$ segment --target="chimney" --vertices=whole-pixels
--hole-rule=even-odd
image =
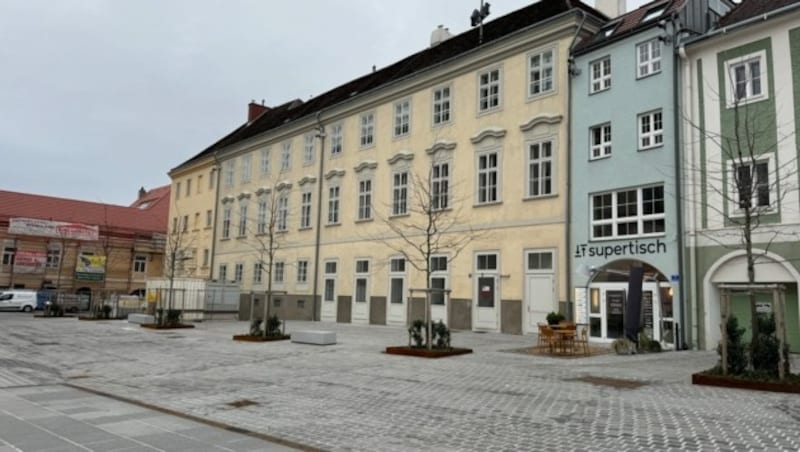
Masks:
[[[617,17],[626,13],[626,0],[596,0],[595,4],[597,10],[608,16],[609,18],[613,19]]]
[[[248,123],[253,121],[266,111],[270,110],[270,108],[264,105],[264,101],[260,104],[256,103],[253,99],[248,106]]]
[[[138,192],[138,199],[140,199],[144,197],[147,193],[147,192],[144,187],[141,187],[139,191]]]

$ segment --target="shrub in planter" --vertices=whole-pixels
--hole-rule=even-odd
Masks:
[[[644,331],[640,331],[639,337],[638,350],[642,352],[649,353],[655,353],[663,351],[659,342],[650,338]]]
[[[564,320],[565,320],[565,316],[559,312],[554,312],[554,311],[547,314],[546,319],[547,323],[550,325],[555,325]]]
[[[282,335],[280,328],[282,323],[279,319],[277,315],[273,315],[267,319],[266,327],[267,329],[267,336],[278,336]]]
[[[48,303],[45,307],[43,314],[46,317],[64,317],[64,310],[62,305],[55,303]]]
[[[612,347],[616,354],[621,355],[627,355],[635,353],[635,345],[629,339],[625,338],[618,338],[612,342]]]
[[[102,318],[106,319],[110,319],[111,318],[112,306],[108,305],[103,305],[101,309],[102,311]]]
[[[450,340],[451,334],[449,328],[441,320],[435,323],[431,321],[431,340],[432,348],[441,349],[451,349]],[[428,347],[425,338],[425,322],[421,320],[415,320],[408,329],[409,337],[409,347],[423,348]]]
[[[166,321],[168,325],[177,325],[181,323],[182,310],[173,309],[168,309],[166,315]]]
[[[409,347],[413,346],[416,347],[423,347],[425,343],[425,338],[423,332],[424,322],[421,320],[416,320],[412,322],[412,325],[408,328],[409,338]]]
[[[738,323],[738,319],[734,316],[730,316],[726,325],[727,341],[727,367],[728,373],[735,375],[740,375],[746,372],[748,365],[748,361],[745,348],[745,344],[742,343],[742,337],[746,328],[739,328]],[[718,345],[717,351],[721,358],[722,351],[721,345]],[[721,359],[720,360],[718,367],[721,368]]]
[[[253,319],[251,322],[250,326],[249,335],[254,336],[258,336],[263,335],[261,328],[262,319]]]
[[[758,334],[753,339],[750,345],[750,355],[753,371],[766,377],[771,378],[776,378],[779,374],[778,370],[780,359],[780,355],[779,350],[780,346],[779,341],[776,335],[776,327],[774,315],[772,314],[768,316],[759,316],[758,321]],[[790,374],[789,364],[789,360],[785,359],[785,374]],[[785,357],[788,357],[788,345],[785,343]]]
[[[440,320],[438,323],[432,324],[432,337],[433,347],[441,349],[447,349],[451,348],[450,343],[450,331],[446,325]]]

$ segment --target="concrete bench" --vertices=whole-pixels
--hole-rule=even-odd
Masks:
[[[156,322],[154,316],[145,314],[128,314],[128,322],[138,324],[151,324]]]
[[[329,345],[336,344],[336,333],[333,331],[309,330],[291,332],[291,341],[297,343],[320,345]]]

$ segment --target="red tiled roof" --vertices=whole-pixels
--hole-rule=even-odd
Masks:
[[[744,0],[720,20],[719,27],[725,27],[734,24],[738,22],[762,15],[793,4],[800,3],[800,0]]]
[[[99,226],[101,230],[109,228],[119,230],[150,233],[154,232],[166,233],[169,202],[163,202],[164,196],[151,208],[145,209],[38,195],[0,190],[0,221],[6,222],[11,218],[31,218],[58,221],[73,222]],[[152,191],[167,189],[167,194],[170,187],[161,187]],[[166,210],[158,206],[164,203]]]

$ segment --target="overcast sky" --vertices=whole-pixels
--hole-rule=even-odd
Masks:
[[[0,185],[0,189],[126,205],[134,201],[139,187],[152,188],[170,183],[166,173],[245,121],[247,103],[252,99],[274,106],[294,98],[306,99],[371,71],[372,65],[383,67],[429,45],[430,32],[440,23],[456,34],[469,29],[469,16],[480,0],[291,0],[0,0]],[[529,0],[492,0],[490,20],[533,2]],[[631,8],[647,0],[629,0]]]

